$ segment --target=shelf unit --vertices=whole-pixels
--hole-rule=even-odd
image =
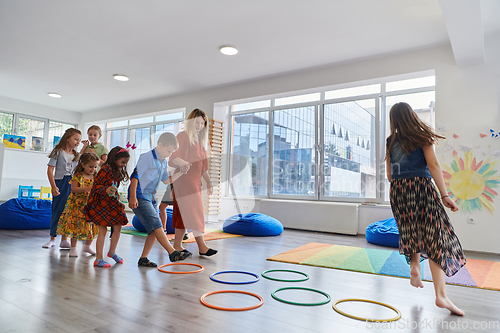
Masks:
[[[202,194],[204,209],[204,213],[207,215],[220,215],[221,185],[222,160],[223,148],[224,122],[216,119],[209,119],[208,136],[209,146],[207,151],[208,163],[208,173],[212,182],[213,188],[213,194],[209,197],[206,192],[206,182],[202,182]]]

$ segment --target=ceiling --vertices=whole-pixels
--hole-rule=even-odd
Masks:
[[[62,109],[81,112],[129,102],[179,94],[329,65],[440,45],[451,44],[444,15],[453,16],[453,11],[448,9],[443,14],[444,5],[437,0],[215,0],[208,1],[198,0],[88,0],[82,1],[52,0],[34,1],[0,0],[0,95]],[[481,0],[481,16],[479,21],[485,34],[500,31],[500,0]],[[239,54],[231,57],[222,55],[218,49],[225,44],[239,48]],[[113,79],[113,73],[129,75],[130,81],[120,82]],[[48,92],[58,92],[64,97],[56,100],[48,96]]]

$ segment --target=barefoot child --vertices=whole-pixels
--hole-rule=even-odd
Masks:
[[[393,105],[389,113],[391,133],[387,140],[386,160],[387,178],[391,182],[390,191],[390,201],[392,210],[399,229],[399,245],[400,253],[405,255],[411,269],[411,275],[410,282],[413,287],[422,288],[420,258],[428,259],[433,279],[436,297],[435,303],[439,307],[448,309],[451,313],[463,316],[464,312],[453,304],[446,295],[445,276],[451,276],[458,272],[461,267],[465,265],[466,260],[462,248],[443,206],[447,206],[454,212],[458,210],[456,203],[448,196],[440,167],[433,149],[433,144],[442,136],[435,134],[431,128],[420,120],[409,104],[400,102]],[[436,191],[432,179],[438,187],[441,197]]]
[[[78,257],[76,245],[78,239],[86,240],[83,251],[95,256],[95,252],[90,247],[94,238],[98,233],[98,227],[91,223],[87,223],[85,217],[83,210],[87,202],[89,193],[90,193],[99,161],[99,157],[94,153],[84,153],[80,158],[79,163],[75,168],[73,177],[71,180],[71,192],[66,203],[66,206],[60,218],[57,233],[71,238],[71,247],[69,257]]]
[[[131,176],[131,183],[129,189],[129,206],[134,212],[145,228],[148,235],[146,239],[142,254],[138,262],[139,266],[155,267],[158,265],[147,258],[156,240],[160,243],[169,254],[169,258],[172,262],[185,259],[192,254],[187,250],[177,251],[171,245],[166,236],[160,219],[155,196],[160,180],[167,185],[172,182],[172,177],[168,177],[166,157],[169,157],[178,147],[177,138],[171,133],[164,133],[158,138],[157,147],[149,152],[140,155],[137,165]],[[178,173],[176,178],[181,175]]]
[[[99,233],[96,245],[96,259],[93,266],[102,267],[111,267],[111,265],[103,259],[103,252],[105,239],[108,225],[113,229],[109,250],[107,256],[114,259],[116,263],[123,263],[123,259],[116,254],[115,252],[120,236],[122,225],[126,225],[128,221],[123,205],[119,200],[117,190],[121,181],[129,179],[126,168],[130,155],[127,149],[117,146],[112,149],[109,154],[107,160],[99,171],[95,179],[87,204],[84,209],[87,222],[91,222],[97,225],[99,229]]]
[[[68,128],[60,140],[49,155],[50,159],[48,163],[47,175],[52,191],[52,211],[50,227],[50,241],[42,246],[44,248],[50,248],[55,246],[55,241],[57,233],[57,228],[60,216],[63,211],[71,189],[70,182],[72,175],[74,169],[78,163],[80,155],[76,150],[80,143],[81,139],[81,131],[75,128]],[[63,249],[70,249],[70,244],[67,240],[67,238],[64,234],[61,239],[60,247]],[[85,140],[82,151],[87,148],[88,142]]]

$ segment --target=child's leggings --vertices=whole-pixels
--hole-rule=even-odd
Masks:
[[[63,177],[61,180],[55,180],[55,184],[59,189],[60,195],[52,197],[52,211],[50,227],[50,237],[56,237],[56,233],[59,219],[65,207],[67,199],[69,195],[71,190],[71,186],[70,182],[72,178],[71,174]]]

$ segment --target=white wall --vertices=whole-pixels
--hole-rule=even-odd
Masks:
[[[44,118],[48,118],[52,120],[57,121],[74,124],[79,124],[81,120],[81,113],[42,105],[24,101],[14,99],[2,96],[0,96],[0,110],[4,111],[8,111],[25,114]]]
[[[3,142],[0,146],[0,156],[3,156],[3,161],[0,157],[0,161],[3,162],[0,166],[1,183],[0,184],[0,201],[5,201],[18,196],[18,191],[19,185],[31,185],[35,188],[40,188],[40,186],[50,186],[47,176],[47,171],[48,153],[43,152],[27,151],[10,148],[5,148]]]
[[[33,185],[34,188],[40,188],[40,186],[50,186],[47,177],[47,165],[49,152],[36,152],[28,150],[22,150],[7,148],[2,143],[0,146],[0,201],[5,201],[18,196],[18,185]],[[0,110],[5,111],[9,111],[48,119],[68,123],[79,124],[81,119],[81,113],[41,105],[0,96]]]
[[[446,134],[459,154],[464,154],[459,145],[474,146],[473,155],[481,159],[489,157],[500,159],[491,155],[491,150],[500,150],[500,140],[494,141],[490,138],[481,139],[479,133],[488,134],[490,127],[500,131],[499,97],[500,65],[500,34],[486,37],[485,44],[486,63],[463,68],[456,66],[450,46],[442,46],[328,67],[314,69],[307,71],[211,89],[195,93],[156,99],[92,111],[83,115],[82,123],[181,107],[186,107],[188,111],[193,108],[200,107],[208,113],[210,118],[213,114],[214,104],[226,101],[312,88],[372,79],[434,69],[436,74],[436,121],[446,126]],[[450,213],[451,219],[464,249],[500,253],[500,243],[497,238],[500,233],[500,196],[494,200],[495,214],[484,211]],[[453,158],[451,151],[437,153],[441,163],[450,164]],[[475,218],[475,224],[467,224],[466,219],[469,215]],[[224,115],[225,111],[217,107],[215,111],[216,116]],[[229,211],[223,211],[220,218],[230,217]],[[459,139],[453,139],[453,134],[459,135]],[[350,222],[357,225],[358,220]],[[228,124],[228,119],[223,119]]]

